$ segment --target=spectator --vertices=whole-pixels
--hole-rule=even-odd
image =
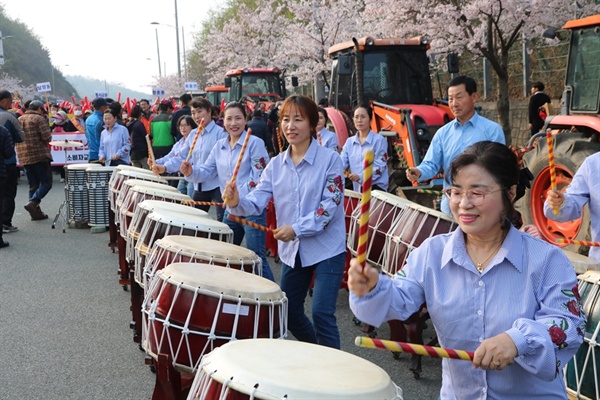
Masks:
[[[146,130],[148,135],[150,134],[150,124],[155,115],[152,111],[149,101],[146,99],[141,99],[138,104],[139,104],[142,110],[142,114],[139,119],[143,124]]]
[[[16,232],[18,228],[12,224],[15,208],[15,202],[19,173],[17,166],[16,152],[14,150],[11,157],[7,157],[3,159],[6,176],[3,194],[0,198],[0,213],[3,231],[6,233]],[[0,90],[0,125],[7,129],[11,136],[11,140],[14,145],[23,141],[25,137],[21,124],[15,115],[8,111],[11,108],[13,97],[10,91],[4,90]]]
[[[76,132],[85,133],[85,120],[84,120],[81,106],[74,106],[73,111],[73,117],[70,117],[64,128],[65,132]]]
[[[172,114],[171,123],[171,133],[175,140],[179,140],[182,136],[178,129],[178,123],[181,117],[185,115],[191,115],[191,110],[190,105],[192,98],[190,94],[185,93],[179,97],[180,105],[180,109],[176,111]]]
[[[17,144],[17,155],[21,164],[24,166],[29,185],[29,202],[23,207],[29,212],[32,221],[47,219],[47,214],[43,213],[40,206],[42,200],[52,188],[52,176],[51,163],[52,159],[49,146],[52,137],[50,127],[45,116],[44,104],[40,101],[36,100],[30,103],[29,108],[19,119],[25,133],[25,140],[21,143]]]
[[[140,168],[148,169],[148,143],[146,139],[147,133],[143,124],[140,120],[142,114],[142,110],[139,104],[136,104],[131,111],[131,117],[127,127],[130,135],[131,147],[131,160],[133,166]]]
[[[474,79],[466,76],[458,76],[450,81],[447,88],[448,96],[448,103],[455,116],[454,120],[448,123],[438,130],[433,139],[421,164],[415,168],[408,168],[405,173],[410,182],[430,180],[442,170],[447,173],[450,165],[454,158],[470,145],[480,141],[488,140],[505,144],[505,139],[503,131],[500,125],[481,116],[475,110],[475,104],[478,99],[477,84]],[[450,214],[448,199],[443,195],[441,209],[445,214]],[[444,189],[448,184],[444,182]]]
[[[337,152],[338,150],[338,139],[337,135],[333,132],[327,130],[326,125],[328,121],[328,115],[326,110],[322,107],[318,107],[319,115],[319,121],[317,125],[317,136],[319,140],[319,144],[323,146],[331,149]]]
[[[549,115],[549,105],[551,101],[550,97],[544,92],[545,86],[542,82],[533,82],[531,90],[532,95],[530,98],[528,108],[529,125],[531,136],[541,131],[545,123],[545,118]],[[543,110],[544,118],[540,115]]]
[[[159,105],[159,114],[153,118],[150,124],[150,133],[152,140],[152,145],[155,157],[158,159],[167,155],[171,150],[175,141],[174,137],[171,134],[171,115],[173,111],[173,107],[170,101],[164,98]]]
[[[11,134],[5,127],[0,125],[0,199],[4,197],[4,192],[6,188],[6,169],[4,161],[7,159],[13,158],[15,155],[14,145],[12,141]],[[5,231],[9,234],[10,230],[1,229],[0,232],[0,248],[4,248],[10,245],[3,240],[3,234]]]
[[[94,109],[93,113],[87,118],[85,128],[86,137],[88,142],[89,153],[88,162],[93,163],[98,162],[98,152],[99,150],[101,133],[104,128],[103,115],[105,111],[109,108],[109,106],[105,99],[98,97],[91,102]]]
[[[262,120],[262,114],[260,110],[255,110],[253,113],[253,118],[249,121],[247,125],[252,131],[252,135],[262,139],[265,146],[270,157],[272,157],[274,153],[273,144],[271,138],[271,131],[267,123]]]

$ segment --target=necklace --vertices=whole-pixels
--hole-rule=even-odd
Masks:
[[[483,261],[479,262],[479,261],[475,256],[474,252],[472,250],[471,253],[472,258],[476,265],[475,266],[478,271],[481,275],[484,269],[483,264],[484,264],[498,251],[502,244],[506,235],[507,234],[504,234],[501,241],[498,244]]]

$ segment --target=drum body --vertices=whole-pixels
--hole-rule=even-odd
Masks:
[[[573,252],[563,249],[563,251],[573,266],[576,274],[582,274],[588,271],[600,271],[600,262],[592,258]]]
[[[384,261],[382,265],[382,270],[390,275],[394,275],[403,267],[410,252],[420,245],[427,239],[439,234],[452,232],[457,226],[453,219],[447,214],[420,205],[416,203],[409,203],[405,208],[403,212],[392,226],[388,232],[385,247]]]
[[[66,175],[67,199],[69,204],[68,211],[68,220],[71,221],[75,220],[87,222],[89,221],[89,203],[86,173],[91,164],[71,164],[66,166]]]
[[[85,170],[86,174],[86,181],[88,194],[89,212],[89,225],[94,226],[109,226],[109,216],[108,212],[109,208],[109,200],[108,196],[109,190],[109,182],[116,167],[89,167]]]
[[[382,268],[386,261],[384,254],[386,239],[388,233],[399,217],[401,217],[408,205],[413,203],[408,200],[395,195],[380,191],[373,191],[370,203],[370,212],[368,224],[368,240],[366,253],[367,261],[372,265]],[[356,257],[358,246],[359,227],[361,211],[361,207],[359,205],[352,214],[347,241],[348,249]]]
[[[297,341],[268,339],[250,339],[227,343],[203,357],[188,396],[188,400],[228,400],[255,399],[272,400],[279,399],[364,400],[402,400],[402,390],[393,383],[385,371],[369,361],[348,353],[322,346]]]
[[[170,354],[175,367],[190,372],[195,372],[203,354],[231,340],[254,338],[284,338],[287,334],[287,300],[278,285],[266,279],[237,270],[206,264],[174,263],[157,272],[150,284],[142,306],[143,320],[143,329],[142,343],[148,354],[157,359],[159,354]]]
[[[150,171],[139,168],[129,166],[119,165],[121,166],[117,166],[109,182],[109,198],[111,210],[117,214],[117,206],[116,202],[122,186],[124,182],[130,179],[135,179],[160,183],[166,186],[168,182],[162,178],[155,175]],[[124,170],[122,167],[131,167]],[[129,169],[135,168],[135,170]]]
[[[578,277],[579,282],[578,286],[583,310],[587,318],[586,330],[584,334],[584,341],[573,358],[566,366],[564,373],[567,389],[567,394],[577,399],[594,400],[600,398],[600,349],[599,345],[600,339],[599,335],[600,331],[600,271],[596,270],[589,270]]]
[[[360,207],[362,197],[361,193],[347,189],[345,189],[344,194],[344,211],[346,226],[346,233],[348,234],[350,230],[351,220],[352,222],[352,216],[355,210]]]
[[[161,210],[167,212],[171,211],[184,214],[187,213],[194,216],[210,218],[207,212],[194,207],[160,200],[145,200],[137,204],[130,222],[128,226],[126,244],[126,257],[127,261],[133,262],[135,257],[135,246],[139,237],[142,228],[147,216],[154,210]]]
[[[157,272],[169,265],[176,262],[201,263],[231,268],[257,275],[262,276],[262,260],[252,251],[243,247],[229,243],[198,237],[170,235],[156,241],[153,245],[141,274],[136,274],[135,281],[143,287],[147,287],[148,283],[153,279]]]

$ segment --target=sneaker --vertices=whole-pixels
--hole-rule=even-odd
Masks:
[[[17,232],[18,230],[18,228],[14,226],[10,225],[2,225],[3,233],[10,233]]]

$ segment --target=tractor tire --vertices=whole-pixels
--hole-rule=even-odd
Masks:
[[[547,142],[543,139],[538,141],[534,149],[524,156],[524,162],[535,178],[531,183],[531,189],[527,190],[525,196],[517,202],[516,207],[521,213],[524,225],[532,224],[536,226],[544,240],[555,245],[557,239],[590,240],[590,218],[588,206],[583,207],[581,218],[573,221],[563,222],[557,222],[544,217],[543,208],[547,192],[550,188],[550,173],[548,163],[548,153]],[[600,151],[600,143],[591,142],[588,138],[583,137],[581,132],[564,132],[555,135],[554,152],[557,188],[564,192],[584,160],[590,155]],[[586,254],[585,249],[581,249],[576,245],[568,245],[558,244],[565,250]]]

